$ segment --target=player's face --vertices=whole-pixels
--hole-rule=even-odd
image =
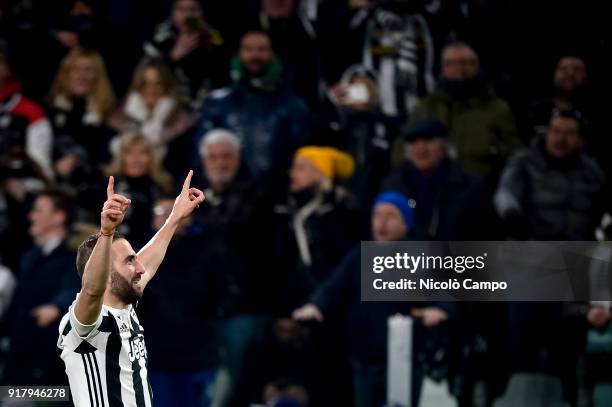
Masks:
[[[111,292],[124,303],[129,304],[136,302],[142,297],[143,292],[143,288],[140,281],[145,270],[138,260],[137,255],[127,240],[120,239],[113,242],[112,249],[112,267],[110,279],[111,287]]]
[[[372,215],[372,230],[373,236],[376,241],[392,241],[403,240],[407,234],[407,227],[399,210],[393,205],[385,203],[377,204]]]

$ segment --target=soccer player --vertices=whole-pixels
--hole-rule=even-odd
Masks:
[[[180,221],[190,215],[204,200],[203,192],[190,186],[193,171],[189,171],[181,191],[174,203],[172,211],[164,225],[148,243],[136,254],[128,241],[117,234],[116,230],[130,205],[130,200],[124,196],[114,193],[114,178],[110,176],[107,191],[107,198],[101,213],[101,228],[98,234],[90,236],[80,245],[77,255],[77,270],[82,279],[81,291],[60,323],[58,345],[61,357],[65,364],[75,407],[88,406],[96,407],[131,406],[144,407],[152,406],[152,394],[147,375],[147,353],[142,329],[134,309],[147,284],[155,274],[164,257],[169,243]]]

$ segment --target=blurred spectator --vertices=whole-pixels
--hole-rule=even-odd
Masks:
[[[11,303],[16,284],[16,280],[12,272],[0,262],[0,321],[3,319],[5,314]]]
[[[385,404],[386,396],[387,318],[398,313],[410,314],[420,319],[424,327],[433,327],[448,319],[450,311],[425,303],[419,303],[419,307],[409,302],[361,302],[360,251],[357,246],[347,254],[339,265],[329,277],[310,297],[307,304],[293,311],[293,318],[299,321],[323,321],[329,313],[338,308],[345,310],[348,323],[353,374],[354,405],[360,407],[381,406]],[[385,242],[405,240],[411,233],[415,215],[407,197],[399,192],[390,191],[381,194],[376,198],[371,217],[372,236],[375,241]],[[417,406],[424,373],[422,363],[413,363],[412,380],[412,405]],[[419,360],[417,353],[422,352],[427,333],[417,322],[414,342],[414,360]]]
[[[205,311],[209,299],[202,293],[206,288],[205,275],[207,266],[205,258],[203,230],[195,225],[191,216],[180,224],[169,246],[156,278],[147,286],[147,294],[139,303],[138,311],[142,321],[147,324],[147,349],[150,355],[149,364],[149,376],[154,394],[156,406],[186,406],[201,407],[209,405],[209,395],[217,360],[214,347],[214,334],[211,322]],[[172,210],[175,196],[156,199],[153,209],[153,233],[161,228]],[[181,332],[185,327],[189,327],[190,335],[183,336],[180,347],[168,339],[168,332]]]
[[[107,162],[110,157],[108,144],[112,133],[104,124],[114,105],[114,94],[107,76],[103,60],[97,52],[79,48],[75,48],[64,58],[55,79],[50,92],[49,109],[49,115],[52,122],[54,134],[54,151],[55,169],[59,176],[68,177],[77,167],[94,167],[102,163]]]
[[[203,100],[204,96],[214,88],[222,86],[228,82],[227,59],[224,48],[224,40],[219,32],[208,24],[204,17],[202,7],[198,0],[174,0],[172,7],[170,18],[159,25],[156,29],[152,39],[144,44],[145,54],[151,57],[167,59],[184,90],[192,99],[199,101]]]
[[[117,0],[107,0],[102,2],[95,2],[95,13],[98,27],[96,48],[104,58],[113,87],[117,92],[117,96],[121,98],[125,97],[135,68],[143,56],[143,44],[152,37],[156,25],[168,15],[167,5],[171,0],[133,0],[129,1]]]
[[[270,36],[274,50],[282,61],[283,65],[283,76],[286,81],[309,105],[314,107],[319,101],[319,86],[320,62],[318,48],[317,33],[313,24],[308,15],[306,2],[298,0],[262,0],[258,26]]]
[[[585,60],[577,56],[567,55],[559,59],[553,74],[553,88],[552,93],[549,97],[532,102],[528,105],[527,120],[524,131],[523,138],[529,140],[536,136],[543,136],[547,129],[551,112],[556,109],[563,110],[574,110],[580,112],[582,125],[582,134],[585,141],[585,151],[595,157],[606,174],[610,173],[611,168],[607,153],[612,146],[609,137],[605,135],[607,130],[603,124],[604,111],[601,107],[596,93],[590,83],[589,72]]]
[[[354,171],[354,161],[349,155],[331,147],[305,146],[296,151],[290,171],[290,188],[286,203],[275,206],[277,228],[276,249],[277,264],[287,270],[285,295],[287,306],[294,307],[306,298],[318,284],[326,278],[345,254],[359,238],[358,207],[354,196],[345,189],[337,185],[335,181],[350,178]]]
[[[349,385],[346,381],[332,379],[337,376],[346,377],[344,336],[339,326],[331,326],[328,330],[311,333],[303,329],[290,319],[284,318],[290,310],[303,303],[306,299],[326,278],[360,237],[359,207],[354,196],[338,183],[350,177],[354,171],[354,161],[350,155],[330,147],[306,146],[296,151],[290,173],[289,193],[284,203],[274,207],[276,222],[275,256],[277,269],[283,273],[279,279],[281,290],[280,303],[276,310],[280,317],[275,324],[276,353],[282,356],[270,357],[279,365],[277,375],[288,376],[305,382],[311,396],[313,405],[318,405],[325,400],[342,404],[347,396]],[[325,365],[325,371],[315,375],[311,373],[319,370]],[[333,387],[334,395],[329,395]]]
[[[161,165],[154,146],[145,136],[137,134],[128,134],[120,136],[120,142],[111,162],[106,169],[106,176],[115,176],[115,192],[131,199],[131,204],[118,231],[127,237],[135,247],[140,248],[146,241],[146,235],[151,226],[153,202],[164,193],[172,192],[173,180]]]
[[[590,391],[591,405],[594,407],[603,407],[609,405],[612,401],[612,377],[609,371],[606,367],[609,364],[612,357],[612,319],[610,311],[610,301],[593,301],[590,305],[586,317],[589,327],[587,334],[585,353],[586,371],[586,381],[587,387]],[[594,282],[599,285],[598,290],[601,295],[605,291],[605,295],[598,298],[611,298],[611,293],[609,284],[602,284],[602,280],[605,280],[605,275],[609,273],[605,266],[603,271]],[[610,251],[608,247],[602,246],[604,253],[598,254],[605,254],[610,260]]]
[[[266,385],[264,389],[264,402],[268,405],[274,407],[307,407],[309,404],[309,398],[306,389],[298,383],[294,383],[288,380],[276,380]]]
[[[603,212],[602,195],[604,175],[596,162],[585,154],[580,113],[570,110],[553,110],[545,136],[534,139],[531,146],[518,151],[510,160],[503,172],[494,199],[495,207],[504,223],[506,234],[513,239],[556,240],[593,240],[596,228]],[[576,367],[579,353],[584,347],[584,324],[573,325],[561,303],[508,303],[508,359],[511,372],[542,372],[560,377],[563,383],[563,392],[566,399],[574,404],[577,396]]]
[[[5,10],[0,11],[3,18],[3,25],[10,43],[15,49],[15,69],[19,72],[24,84],[25,94],[38,100],[47,93],[54,74],[61,59],[72,49],[79,46],[94,47],[99,35],[97,21],[99,5],[89,0],[59,0],[54,2],[19,0],[4,2],[7,6]],[[36,52],[31,51],[36,48]]]
[[[485,81],[480,69],[479,58],[473,48],[464,43],[458,42],[446,46],[442,51],[441,74],[438,84],[438,89],[415,106],[410,120],[431,119],[435,118],[442,121],[448,127],[450,135],[449,141],[456,150],[458,163],[466,170],[487,178],[490,183],[494,182],[498,172],[502,169],[506,159],[520,143],[512,114],[508,105],[494,94]]]
[[[449,157],[448,148],[448,131],[442,122],[435,120],[417,120],[412,123],[405,135],[406,160],[403,164],[388,175],[382,185],[382,190],[398,190],[411,197],[414,205],[415,219],[411,234],[412,238],[418,240],[466,240],[482,238],[483,216],[482,210],[484,205],[481,184],[478,179],[464,171],[458,162]]]
[[[160,157],[164,157],[166,153],[168,144],[178,137],[182,136],[194,123],[194,116],[188,109],[180,95],[175,78],[166,64],[160,60],[143,60],[135,70],[132,83],[126,99],[110,118],[108,125],[120,133],[127,132],[139,133],[147,137],[156,148]]]
[[[95,40],[96,6],[95,2],[88,0],[63,0],[55,3],[53,7],[47,6],[45,9],[45,17],[49,19],[49,32],[58,44],[67,49],[71,49],[81,46],[86,46],[90,47],[95,46]]]
[[[47,190],[38,195],[29,214],[31,224],[29,232],[36,244],[24,254],[17,275],[17,286],[9,315],[11,347],[5,373],[5,383],[29,385],[67,384],[67,379],[55,351],[60,317],[66,312],[80,286],[80,282],[74,270],[75,254],[68,250],[65,243],[71,218],[70,202],[62,192]]]
[[[318,40],[317,49],[320,56],[321,74],[327,83],[336,83],[348,66],[361,63],[363,58],[363,47],[367,22],[376,1],[370,0],[348,0],[342,1],[322,2],[318,4],[316,25]],[[313,4],[307,2],[304,4]]]
[[[483,7],[482,3],[475,3],[470,0],[458,0],[450,2],[439,0],[422,0],[425,17],[429,25],[434,44],[436,49],[441,49],[446,44],[459,38],[472,40],[471,34],[475,31],[473,25],[476,24],[480,6]],[[439,58],[434,65],[439,69]]]
[[[0,181],[4,181],[7,177],[26,178],[32,176],[49,180],[53,180],[53,173],[51,159],[53,137],[51,126],[42,109],[35,103],[22,95],[20,81],[13,73],[9,64],[7,52],[0,48],[0,166],[18,173],[23,173],[19,175],[6,173],[0,168]]]
[[[341,79],[329,92],[330,108],[325,119],[328,129],[321,132],[326,134],[333,132],[338,133],[337,140],[324,139],[319,136],[317,140],[325,144],[332,144],[340,149],[349,153],[355,161],[355,173],[348,182],[348,187],[357,197],[362,207],[367,213],[383,179],[390,169],[391,146],[399,125],[383,115],[380,109],[379,93],[375,73],[359,65],[353,65],[346,70]]]
[[[13,73],[8,61],[8,53],[6,48],[0,48],[0,256],[9,268],[16,270],[22,252],[29,244],[29,238],[27,234],[27,206],[30,202],[33,194],[43,189],[46,182],[54,179],[51,163],[52,137],[51,125],[38,105],[22,95],[20,81]]]
[[[597,163],[583,152],[584,142],[579,112],[555,110],[551,116],[545,137],[536,139],[529,148],[522,149],[513,156],[504,170],[494,198],[496,210],[507,226],[507,233],[514,238],[523,239],[554,240],[592,240],[603,211],[601,194],[605,176]]]
[[[5,265],[11,269],[16,270],[18,266],[20,257],[30,243],[29,237],[27,233],[27,210],[24,201],[18,200],[26,193],[19,187],[19,183],[14,181],[4,182],[0,182],[0,257]]]
[[[206,279],[205,296],[219,322],[219,333],[222,359],[221,364],[222,368],[215,387],[214,405],[248,405],[255,391],[252,387],[257,378],[252,376],[257,370],[249,365],[253,349],[259,341],[266,321],[265,313],[270,311],[273,284],[269,253],[271,245],[270,210],[262,199],[262,193],[242,166],[239,138],[229,131],[216,129],[206,133],[200,144],[200,154],[205,174],[203,190],[207,198],[195,215],[197,224],[204,230],[204,240],[199,250],[203,253],[203,266]],[[222,383],[223,374],[228,376],[228,382]]]
[[[290,165],[291,156],[297,147],[306,144],[308,137],[308,110],[305,104],[296,94],[291,91],[281,79],[282,67],[271,47],[270,39],[267,34],[260,32],[249,32],[243,36],[238,54],[238,64],[236,72],[239,76],[237,83],[230,87],[214,92],[203,106],[201,126],[197,141],[208,131],[214,128],[228,128],[240,138],[243,160],[247,168],[266,190],[281,189],[286,183],[286,171]]]
[[[553,75],[553,94],[548,98],[531,103],[529,107],[529,127],[525,129],[526,133],[523,137],[541,136],[545,134],[548,127],[551,112],[556,109],[567,110],[573,109],[587,115],[590,102],[588,92],[588,75],[586,63],[580,58],[576,56],[564,56],[558,62]],[[588,117],[584,117],[585,125]]]
[[[378,82],[380,93],[382,111],[386,114],[392,116],[402,116],[413,108],[418,100],[433,90],[434,84],[433,74],[434,46],[429,27],[423,15],[422,3],[418,0],[391,0],[378,3],[373,9],[367,21],[363,59],[363,64],[379,73]]]

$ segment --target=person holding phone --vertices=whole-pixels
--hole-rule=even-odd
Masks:
[[[226,52],[224,39],[218,31],[207,23],[204,17],[202,6],[198,0],[174,0],[169,18],[157,27],[151,40],[145,42],[143,47],[146,56],[153,58],[163,58],[172,68],[184,92],[194,100],[194,108],[200,101],[201,97],[211,90],[225,85],[229,82],[228,67],[229,56]]]

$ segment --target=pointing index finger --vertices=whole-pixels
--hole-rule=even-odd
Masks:
[[[107,199],[111,200],[112,195],[114,195],[114,177],[110,175],[107,188]]]
[[[183,191],[188,191],[190,187],[191,180],[193,175],[193,170],[190,170],[184,182],[183,187]]]

